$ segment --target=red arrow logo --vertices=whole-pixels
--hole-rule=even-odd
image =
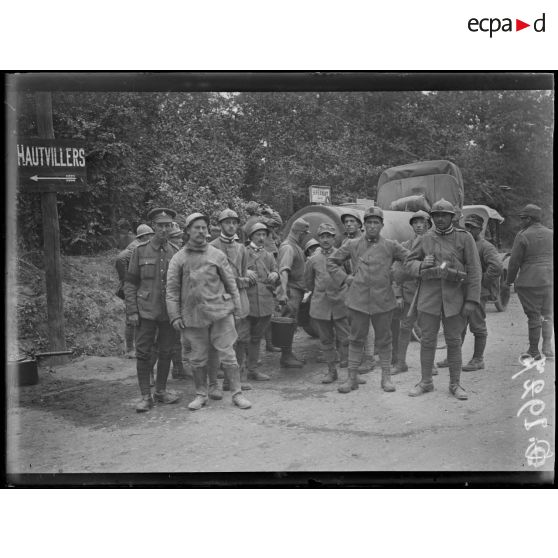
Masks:
[[[516,31],[519,31],[528,27],[530,27],[530,24],[523,22],[522,20],[516,19]]]

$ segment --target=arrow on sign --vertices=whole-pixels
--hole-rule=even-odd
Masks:
[[[40,177],[37,175],[35,175],[30,177],[30,179],[36,182],[40,180],[46,180],[50,181],[57,180],[63,180],[69,182],[74,182],[77,180],[76,179],[75,175],[67,175],[63,177],[50,176],[48,177]]]

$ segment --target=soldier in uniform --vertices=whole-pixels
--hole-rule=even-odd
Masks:
[[[362,223],[361,219],[356,211],[351,209],[347,209],[340,217],[345,229],[345,237],[342,242],[342,245],[351,239],[362,237]],[[360,374],[367,374],[375,368],[375,359],[374,354],[375,350],[374,343],[374,328],[369,328],[368,335],[364,345],[362,360],[358,370]],[[345,263],[345,268],[348,274],[353,274],[354,267],[354,263],[349,260]]]
[[[155,388],[155,401],[166,404],[175,403],[179,398],[176,394],[166,390],[166,385],[170,367],[172,351],[177,342],[177,334],[169,322],[165,301],[167,282],[167,271],[170,260],[178,250],[177,246],[168,241],[173,219],[176,214],[173,210],[164,208],[155,208],[147,215],[152,221],[155,236],[150,240],[139,244],[132,254],[126,276],[125,288],[127,320],[130,325],[136,327],[136,345],[137,373],[142,399],[136,408],[138,412],[146,412],[154,405],[149,378],[151,369],[150,361],[152,348],[157,337],[158,343],[158,358]]]
[[[467,394],[460,384],[462,360],[461,351],[462,334],[467,319],[480,303],[481,279],[481,269],[478,251],[472,236],[465,231],[454,227],[451,221],[456,213],[452,204],[442,199],[433,204],[430,214],[435,226],[417,239],[407,260],[406,267],[408,272],[420,279],[417,295],[418,324],[421,330],[421,369],[422,379],[408,395],[418,396],[433,390],[432,376],[438,331],[442,320],[447,345],[450,379],[449,392],[458,399],[464,400],[468,398]]]
[[[482,216],[475,214],[470,214],[465,219],[465,229],[473,236],[479,255],[482,271],[480,303],[469,316],[462,336],[464,340],[468,326],[474,337],[474,348],[472,360],[462,367],[462,371],[472,371],[484,369],[484,352],[486,345],[488,333],[486,325],[486,301],[497,298],[499,289],[499,280],[502,270],[502,263],[497,250],[493,244],[483,238],[481,234],[484,221]]]
[[[193,213],[186,218],[186,244],[172,259],[169,266],[166,304],[172,327],[182,335],[192,348],[190,357],[196,390],[196,397],[188,406],[193,412],[200,409],[208,402],[208,361],[210,350],[217,352],[217,362],[221,362],[230,383],[233,404],[242,409],[251,408],[251,403],[243,396],[240,381],[240,374],[234,347],[237,335],[233,313],[240,315],[243,311],[236,278],[224,253],[207,242],[209,219],[201,213]]]
[[[154,232],[152,228],[145,224],[140,224],[137,229],[136,234],[136,238],[123,250],[116,257],[115,265],[118,275],[120,283],[116,295],[123,300],[125,299],[124,286],[126,274],[131,256],[136,246],[148,240],[153,236]],[[128,358],[135,358],[134,346],[135,328],[127,323],[125,324],[125,336],[126,352],[125,356]]]
[[[411,304],[417,288],[417,278],[411,277],[405,272],[403,264],[397,261],[394,265],[394,278],[400,287],[403,300],[403,304],[400,323],[396,363],[394,368],[391,374],[398,374],[408,371],[408,366],[406,362],[406,357],[413,327],[417,318],[416,309],[409,315]],[[403,242],[402,245],[410,251],[416,239],[426,233],[431,226],[431,222],[430,215],[423,210],[419,210],[410,217],[409,222],[415,234],[415,238]]]
[[[245,360],[250,340],[250,327],[248,317],[250,307],[247,292],[247,288],[257,283],[257,273],[247,269],[247,255],[245,247],[237,241],[238,237],[237,233],[240,221],[237,213],[231,209],[225,209],[219,214],[218,219],[221,234],[209,244],[222,251],[226,256],[236,280],[241,303],[241,309],[235,313],[235,325],[237,336],[235,347],[237,362],[240,368],[241,380],[245,373]],[[214,399],[222,399],[222,393],[217,384],[217,376],[219,365],[218,351],[210,347],[208,367],[209,381],[209,398]],[[230,380],[225,373],[223,384],[223,391],[230,391]],[[251,389],[251,385],[243,383],[242,389],[247,390]]]
[[[310,305],[310,315],[313,320],[319,335],[321,347],[329,370],[322,380],[324,384],[332,383],[338,379],[336,365],[337,356],[336,344],[339,348],[339,359],[342,364],[347,365],[349,328],[345,299],[347,291],[346,277],[343,281],[341,287],[333,280],[327,270],[327,258],[334,253],[334,244],[336,233],[335,227],[328,223],[323,223],[318,226],[317,233],[321,249],[315,252],[306,262],[305,277],[306,288],[313,293]],[[339,271],[340,276],[344,271]]]
[[[317,250],[320,246],[320,242],[313,238],[311,238],[311,239],[307,241],[304,247],[304,252],[305,256],[307,259],[311,257]]]
[[[276,261],[272,254],[264,249],[265,241],[269,233],[267,226],[260,222],[255,222],[246,232],[249,242],[247,249],[247,270],[252,271],[257,274],[257,282],[247,289],[249,304],[249,313],[248,318],[250,329],[250,341],[248,347],[248,380],[265,381],[270,379],[268,375],[262,373],[257,370],[259,358],[261,341],[270,323],[274,306],[273,289],[279,278]]]
[[[543,343],[542,348],[543,354],[548,358],[554,358],[553,335],[553,231],[541,224],[542,209],[534,204],[528,204],[519,213],[522,229],[516,236],[514,242],[508,268],[507,281],[509,285],[513,284],[528,320],[528,333],[529,345],[528,354],[535,359],[540,359],[539,344],[542,330]]]
[[[305,289],[304,282],[305,261],[303,249],[309,235],[309,224],[303,218],[295,220],[287,237],[280,247],[278,257],[278,266],[281,284],[278,290],[277,298],[278,302],[285,305],[284,314],[297,320],[300,305],[303,298]],[[292,341],[291,346],[282,348],[282,353],[280,361],[281,366],[287,368],[301,368],[304,364],[300,359],[296,358],[292,351]]]
[[[371,321],[375,334],[375,342],[380,358],[382,370],[381,387],[385,392],[395,392],[395,387],[391,380],[390,364],[392,353],[391,325],[393,313],[397,303],[392,286],[391,267],[395,260],[404,261],[410,252],[396,241],[384,238],[381,234],[384,222],[383,211],[376,207],[369,207],[364,214],[365,233],[362,237],[349,240],[327,259],[327,269],[340,288],[345,284],[349,286],[346,300],[349,316],[350,327],[349,348],[349,365],[347,382],[338,388],[339,393],[348,393],[359,388],[358,370],[364,345]],[[347,275],[342,265],[349,259],[353,262],[354,275]]]

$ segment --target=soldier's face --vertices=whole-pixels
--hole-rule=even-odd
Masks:
[[[421,235],[425,233],[428,228],[426,219],[422,218],[418,218],[414,219],[412,223],[412,227],[416,235]]]
[[[251,239],[254,243],[255,245],[259,247],[263,247],[267,235],[265,231],[264,230],[260,230],[251,235]]]
[[[220,222],[221,229],[226,236],[232,237],[237,232],[238,226],[238,221],[233,218],[227,218]]]
[[[446,213],[433,213],[431,216],[433,220],[436,227],[440,230],[445,230],[449,228],[452,222],[453,215]]]
[[[476,241],[478,239],[481,232],[481,228],[472,225],[466,222],[465,227],[466,229],[473,237]]]
[[[377,217],[371,217],[366,219],[364,224],[366,232],[366,236],[370,239],[376,239],[378,238],[383,227],[383,223],[381,219]]]
[[[318,238],[320,245],[320,247],[324,250],[328,251],[333,245],[334,240],[334,236],[328,233],[322,233]]]
[[[352,217],[346,217],[344,220],[344,225],[345,229],[348,234],[353,234],[357,232],[360,228],[359,222],[354,218]]]
[[[192,222],[187,231],[189,235],[189,240],[195,244],[199,245],[203,245],[206,241],[208,233],[207,223],[203,219],[199,219]]]
[[[164,240],[168,239],[170,232],[172,229],[172,222],[159,222],[154,224],[153,228],[155,232],[155,237],[160,240]]]

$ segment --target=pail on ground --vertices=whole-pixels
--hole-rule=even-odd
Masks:
[[[283,317],[275,316],[271,318],[271,330],[272,344],[276,347],[283,348],[290,347],[292,344],[294,334],[296,327],[296,319],[289,317]]]

